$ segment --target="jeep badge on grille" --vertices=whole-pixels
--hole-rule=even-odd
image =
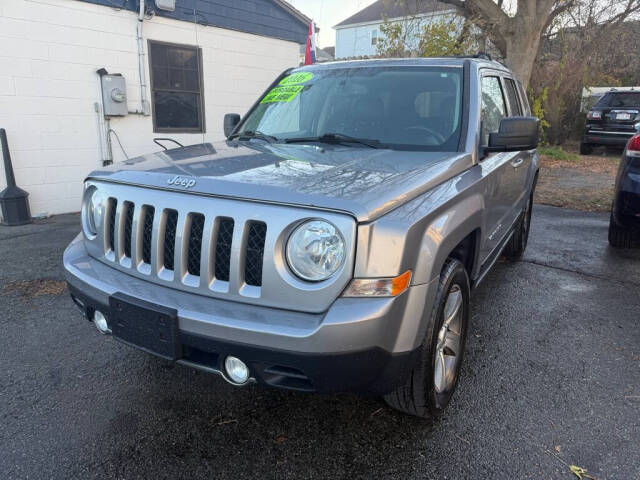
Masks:
[[[170,185],[180,186],[186,188],[184,189],[188,189],[196,185],[196,180],[194,179],[184,178],[179,176],[175,176],[175,177],[166,181]]]

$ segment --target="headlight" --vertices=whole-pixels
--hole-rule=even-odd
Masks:
[[[293,272],[302,279],[309,281],[322,281],[332,276],[343,264],[345,257],[345,250],[344,239],[336,227],[326,221],[314,220],[302,224],[296,228],[289,238],[286,250],[287,261]]]
[[[85,234],[89,237],[97,235],[98,230],[102,223],[103,211],[102,198],[96,187],[89,187],[85,194],[85,201],[83,206],[83,210]]]

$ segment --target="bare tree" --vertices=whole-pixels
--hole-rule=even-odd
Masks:
[[[558,20],[562,19],[562,23],[575,14],[575,8],[588,8],[603,13],[596,20],[602,26],[618,24],[640,10],[640,0],[514,0],[512,4],[506,4],[501,0],[441,0],[442,2],[456,6],[463,15],[481,28],[496,47],[502,54],[506,64],[511,68],[524,84],[528,85],[543,35],[553,29]],[[595,15],[587,15],[595,19]]]
[[[545,36],[530,81],[530,86],[535,98],[540,98],[545,118],[548,123],[545,133],[546,140],[554,144],[561,144],[570,137],[580,135],[584,122],[584,115],[580,114],[582,87],[603,86],[637,85],[640,81],[640,56],[635,48],[640,30],[640,21],[622,21],[622,17],[612,17],[607,3],[602,0],[582,0],[555,22],[551,34]]]

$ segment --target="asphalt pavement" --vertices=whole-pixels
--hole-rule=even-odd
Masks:
[[[103,336],[77,312],[64,288],[61,261],[62,250],[80,229],[78,215],[63,215],[27,227],[0,227],[0,479],[265,478],[575,479],[568,466],[577,465],[599,479],[640,479],[640,251],[611,250],[606,242],[608,215],[583,213],[550,207],[535,206],[530,243],[524,260],[513,264],[501,260],[473,296],[472,318],[461,382],[449,408],[440,421],[425,421],[395,412],[378,399],[343,395],[308,395],[257,387],[234,388],[218,377],[160,361]]]

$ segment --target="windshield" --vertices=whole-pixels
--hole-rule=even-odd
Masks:
[[[349,145],[349,139],[372,140],[387,148],[416,150],[457,151],[460,134],[462,109],[462,67],[368,67],[323,68],[310,70],[299,69],[282,79],[276,87],[267,92],[255,109],[251,111],[238,132],[267,136],[276,141],[325,141],[330,137]]]
[[[640,93],[624,93],[621,92],[617,93],[608,93],[603,96],[596,105],[598,107],[640,107]]]

